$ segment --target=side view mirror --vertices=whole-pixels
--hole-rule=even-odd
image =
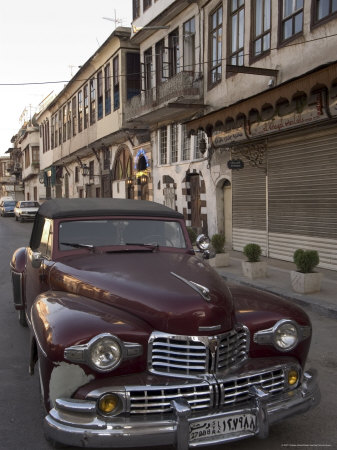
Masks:
[[[40,267],[42,262],[44,258],[42,257],[41,252],[33,252],[32,255],[32,264],[33,268],[38,268]]]

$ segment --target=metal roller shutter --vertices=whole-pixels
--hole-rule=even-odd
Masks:
[[[240,170],[233,170],[232,175],[232,197],[233,219],[233,249],[241,251],[246,244],[251,242],[258,243],[262,247],[264,255],[266,250],[266,179],[264,167],[252,167],[247,160],[242,157],[244,164],[244,168]]]
[[[325,131],[321,135],[315,134],[303,136],[299,139],[285,140],[273,143],[269,142],[268,154],[269,238],[269,256],[287,260],[292,260],[293,251],[297,248],[305,248],[316,249],[320,252],[321,267],[337,269],[337,134],[335,130]]]

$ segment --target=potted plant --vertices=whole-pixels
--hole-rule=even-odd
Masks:
[[[225,252],[224,246],[225,244],[225,238],[224,234],[219,233],[215,233],[211,238],[211,242],[213,249],[215,253],[215,257],[210,259],[209,260],[209,264],[214,267],[225,267],[229,265],[229,254]]]
[[[262,278],[267,277],[267,265],[265,261],[260,261],[260,259],[262,252],[260,245],[253,243],[249,243],[244,247],[243,252],[246,257],[247,257],[247,261],[242,261],[242,265],[243,275],[251,279]]]
[[[296,266],[297,270],[290,273],[292,287],[294,291],[300,293],[304,294],[316,292],[320,291],[322,276],[322,274],[313,270],[319,263],[319,255],[317,251],[313,250],[308,250],[298,249],[294,252],[293,259]]]

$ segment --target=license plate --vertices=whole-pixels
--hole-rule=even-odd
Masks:
[[[248,432],[254,433],[256,430],[256,416],[252,414],[234,414],[236,415],[231,415],[190,423],[190,442],[197,441],[206,441],[233,433]]]

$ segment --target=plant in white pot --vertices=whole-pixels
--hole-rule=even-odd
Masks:
[[[320,291],[322,277],[322,273],[313,271],[314,269],[319,263],[319,255],[317,251],[313,250],[309,250],[297,249],[294,253],[293,258],[295,265],[296,263],[297,270],[290,273],[292,287],[294,291],[300,293],[305,294],[312,293]]]
[[[243,275],[251,279],[262,278],[267,277],[267,264],[265,261],[261,261],[260,259],[262,252],[260,245],[253,243],[249,243],[244,247],[243,252],[246,257],[247,257],[247,261],[242,261],[242,265]]]
[[[225,267],[229,265],[229,254],[225,252],[224,245],[225,247],[225,238],[224,234],[216,233],[211,238],[211,243],[213,248],[215,252],[215,257],[208,260],[209,264],[214,267]]]

